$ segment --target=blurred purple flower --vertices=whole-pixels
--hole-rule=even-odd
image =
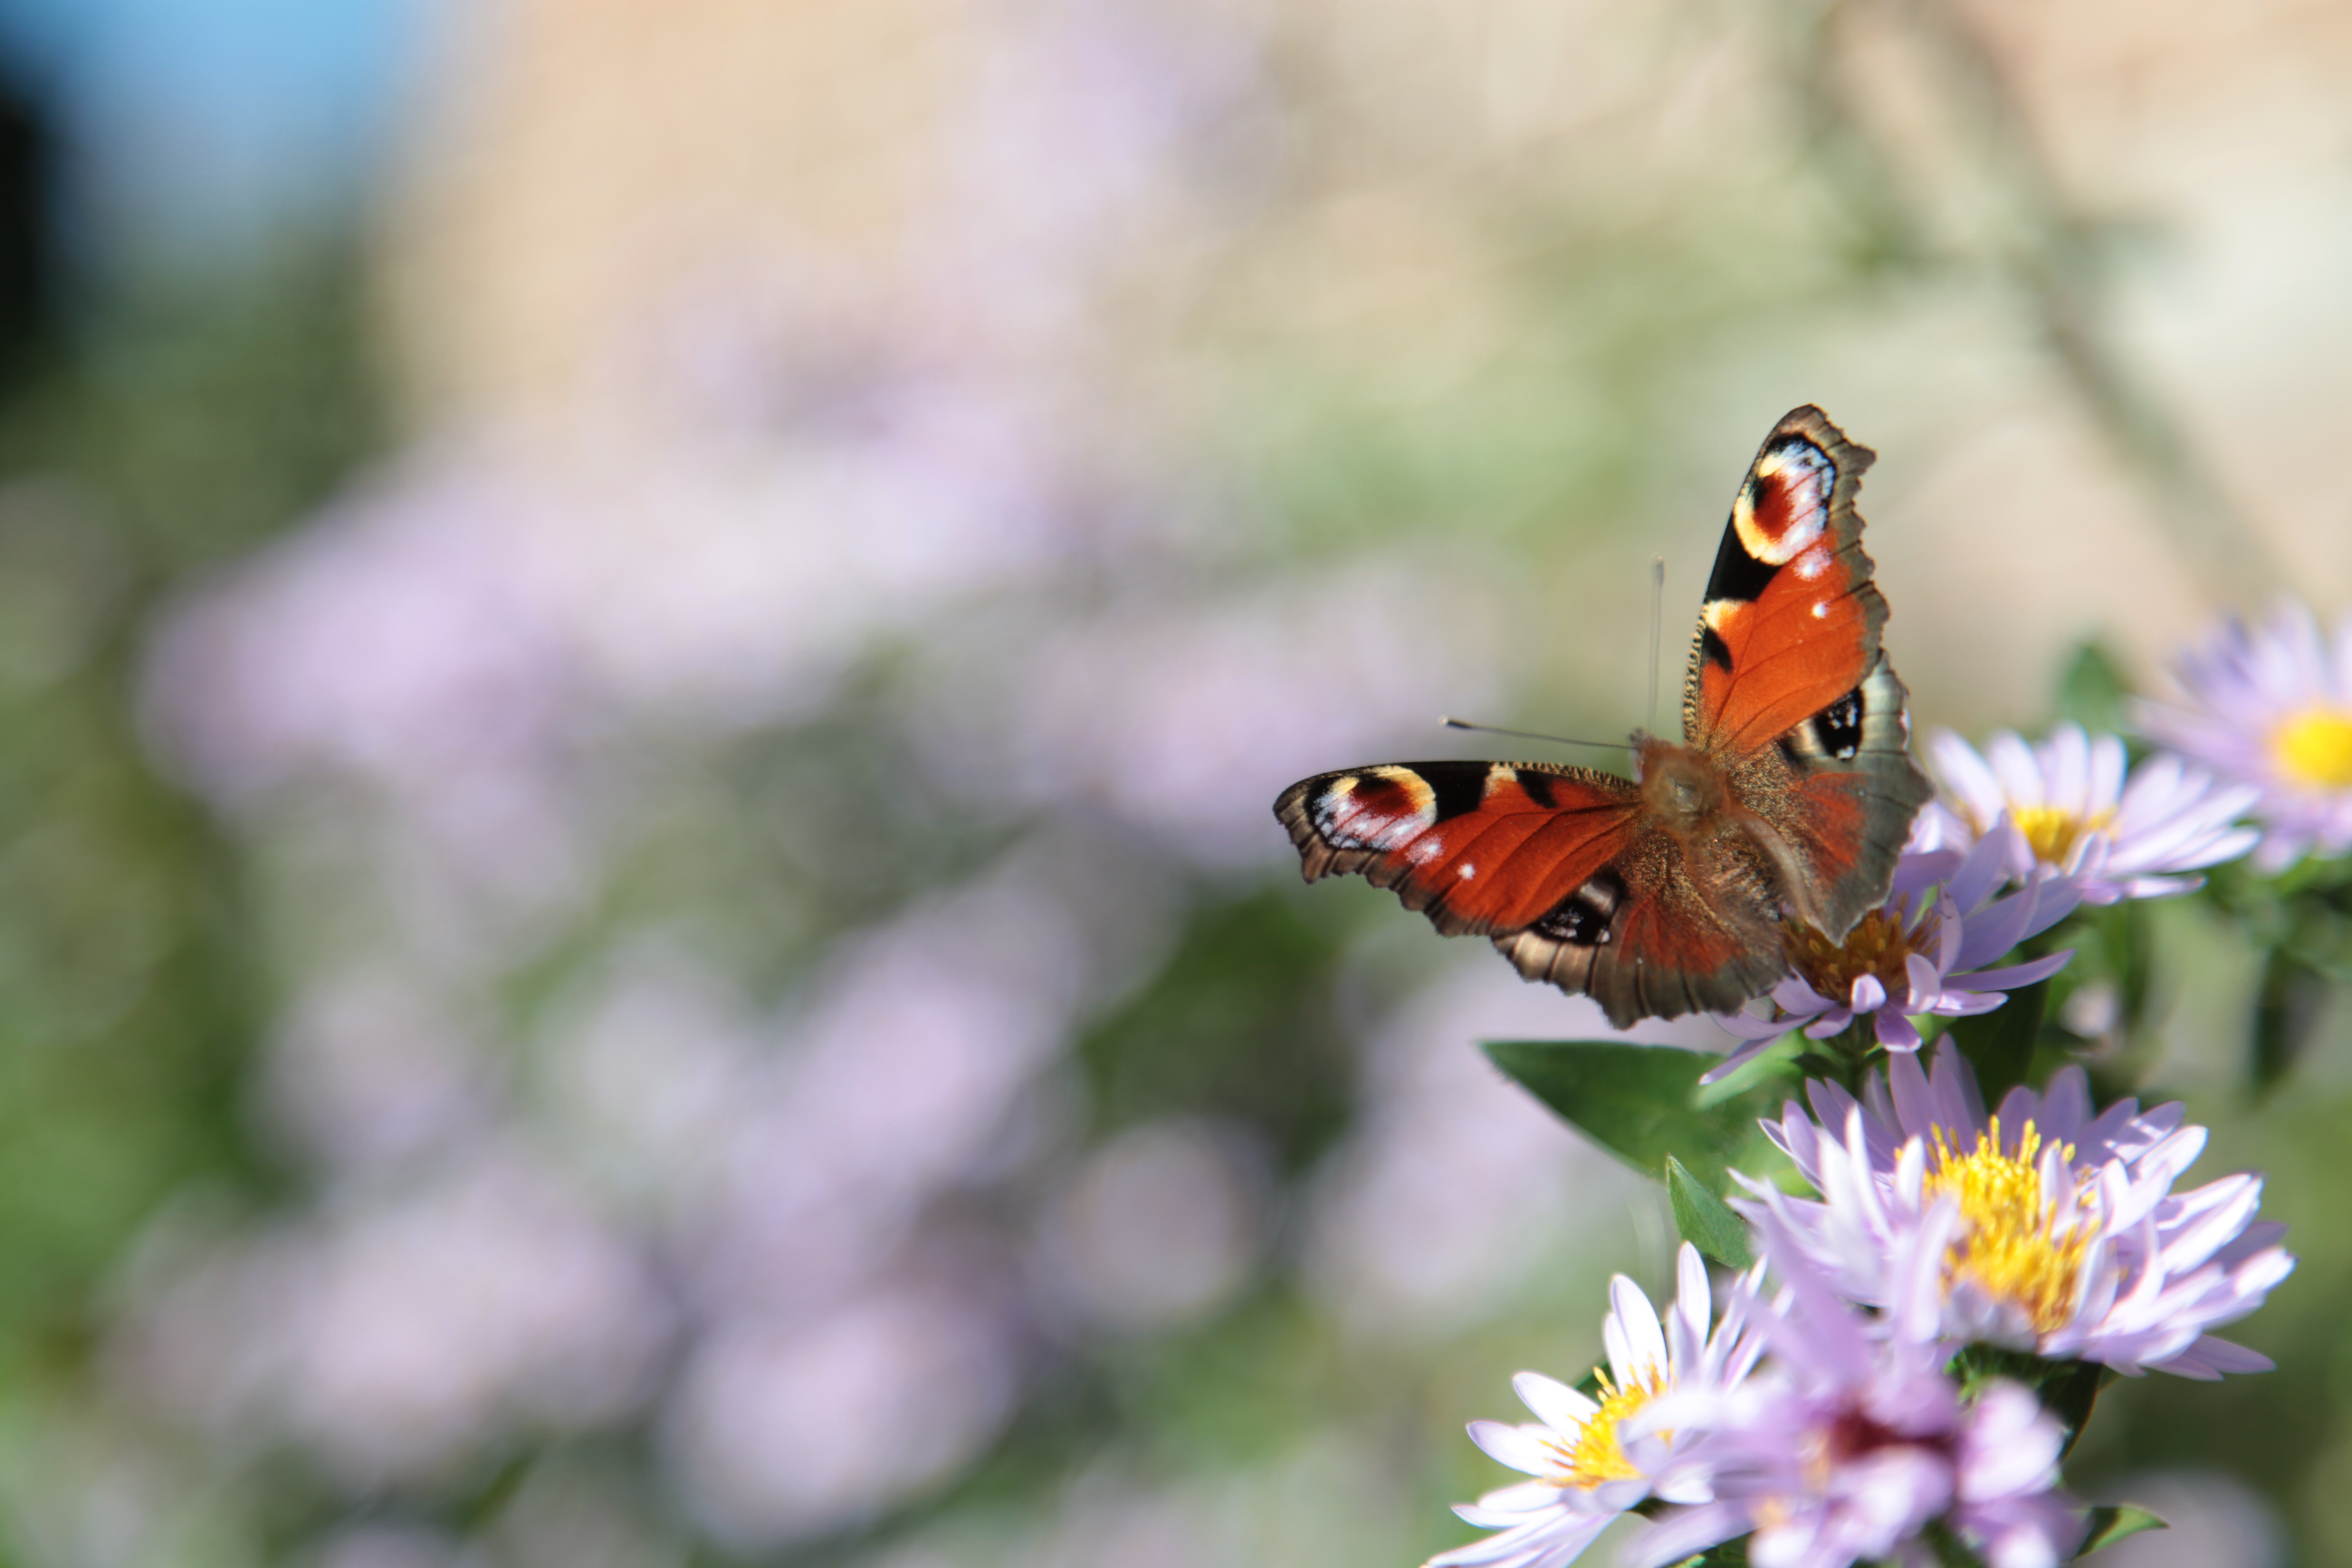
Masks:
[[[1748,1560],[1769,1568],[1843,1568],[1858,1562],[1891,1562],[1926,1568],[1938,1560],[1922,1532],[1940,1519],[1995,1568],[2052,1568],[2082,1535],[2084,1517],[2054,1491],[2063,1431],[2028,1390],[1997,1382],[1969,1405],[1943,1368],[1948,1353],[1933,1338],[1939,1285],[1934,1263],[1940,1238],[1922,1235],[1895,1255],[1896,1289],[1882,1320],[1857,1313],[1768,1220],[1768,1252],[1786,1288],[1765,1322],[1771,1361],[1750,1380],[1728,1390],[1676,1391],[1628,1420],[1631,1434],[1675,1432],[1679,1452],[1668,1473],[1707,1487],[1712,1500],[1670,1512],[1630,1548],[1628,1563],[1658,1568],[1751,1531]]]
[[[1952,850],[1908,851],[1898,865],[1888,902],[1864,915],[1841,943],[1832,943],[1810,928],[1790,924],[1789,953],[1796,973],[1769,993],[1769,1015],[1729,1014],[1717,1017],[1724,1027],[1748,1042],[1706,1076],[1709,1083],[1731,1073],[1793,1027],[1816,1039],[1830,1037],[1867,1016],[1876,1041],[1890,1053],[1916,1052],[1923,1037],[1912,1019],[1917,1016],[1963,1016],[1987,1012],[2003,1004],[2008,991],[2036,983],[2065,966],[2073,950],[2003,968],[1981,967],[2072,913],[2078,900],[2074,885],[2064,877],[2035,881],[2005,898],[1993,899],[2016,852],[2017,833],[2003,817],[1964,857]]]
[[[1047,1207],[1041,1225],[1034,1269],[1044,1294],[1085,1325],[1122,1333],[1164,1331],[1203,1320],[1223,1305],[1247,1280],[1262,1240],[1266,1173],[1264,1152],[1244,1127],[1192,1121],[1162,1121],[1128,1129],[1095,1151]]]
[[[1633,1439],[1621,1425],[1652,1402],[1678,1393],[1725,1394],[1745,1379],[1763,1348],[1763,1331],[1749,1320],[1762,1268],[1734,1283],[1718,1321],[1714,1314],[1708,1271],[1695,1247],[1685,1242],[1677,1256],[1678,1298],[1663,1323],[1644,1293],[1622,1274],[1613,1278],[1603,1336],[1612,1367],[1599,1377],[1602,1398],[1598,1403],[1548,1375],[1522,1371],[1514,1386],[1538,1421],[1514,1426],[1492,1420],[1472,1423],[1469,1435],[1489,1456],[1535,1479],[1494,1491],[1454,1510],[1468,1523],[1501,1533],[1433,1556],[1426,1568],[1564,1568],[1623,1512],[1654,1495],[1674,1501],[1704,1502],[1711,1497],[1704,1476],[1675,1468],[1675,1435],[1658,1431]]]
[[[318,1568],[459,1568],[467,1560],[464,1549],[452,1538],[418,1525],[369,1521],[343,1527],[324,1542],[313,1559]]]
[[[231,1446],[295,1441],[332,1477],[359,1490],[431,1479],[514,1427],[570,1431],[607,1426],[635,1413],[649,1396],[676,1320],[635,1249],[560,1175],[507,1148],[476,1147],[400,1194],[351,1199],[337,1212],[241,1241],[215,1242],[195,1267],[157,1287],[125,1329],[119,1364],[142,1393],[194,1417]]]
[[[2151,1367],[2198,1379],[2270,1368],[2268,1359],[2205,1332],[2252,1311],[2294,1264],[2277,1244],[2285,1227],[2254,1221],[2262,1181],[2242,1173],[2180,1194],[2173,1184],[2205,1145],[2204,1129],[2182,1126],[2179,1104],[2144,1113],[2128,1099],[2095,1116],[2082,1068],[2062,1068],[2044,1091],[2013,1088],[1994,1117],[1985,1115],[1973,1072],[1948,1042],[1938,1047],[1932,1077],[1907,1055],[1865,1080],[1865,1104],[1824,1081],[1809,1084],[1815,1121],[1792,1102],[1766,1130],[1823,1197],[1818,1202],[1790,1197],[1769,1184],[1740,1178],[1751,1199],[1736,1205],[1757,1220],[1769,1215],[1851,1300],[1885,1308],[1906,1287],[1895,1263],[1923,1233],[1939,1237],[1940,1338],[2002,1344],[2047,1357],[2095,1360],[2132,1374]]]
[[[611,1201],[635,1211],[677,1218],[693,1215],[709,1194],[715,1152],[741,1119],[757,1116],[774,1090],[775,1027],[726,976],[666,941],[641,939],[604,960],[591,985],[556,1009],[533,1055],[531,1078],[541,1135]]]
[[[2142,731],[2230,781],[2258,792],[2253,811],[2265,828],[2253,862],[2265,872],[2279,871],[2312,851],[2333,857],[2352,847],[2352,615],[2338,620],[2331,638],[2323,633],[2307,606],[2284,600],[2263,626],[2231,619],[2201,647],[2184,650],[2174,669],[2182,696],[2179,703],[2137,702],[2133,714]]]
[[[765,1546],[851,1526],[951,1475],[979,1455],[1008,1417],[1019,1390],[1017,1324],[988,1281],[960,1279],[889,1285],[850,1298],[814,1320],[743,1318],[719,1321],[698,1337],[671,1393],[664,1427],[668,1448],[692,1500],[712,1531],[738,1546]]]
[[[785,1032],[786,1051],[765,1079],[709,1132],[700,1166],[706,1184],[685,1216],[693,1280],[704,1300],[721,1310],[808,1310],[833,1299],[882,1265],[936,1194],[971,1177],[989,1157],[1026,1087],[1066,1045],[1095,957],[1078,913],[1054,898],[1033,866],[1019,860],[983,883],[929,900],[885,928],[849,942]]]
[[[430,804],[495,775],[550,767],[614,720],[652,715],[719,734],[810,712],[829,697],[841,669],[876,638],[920,625],[953,604],[1051,577],[1074,544],[1062,509],[1045,505],[1034,438],[978,379],[941,377],[894,386],[872,419],[788,440],[713,429],[587,459],[493,440],[420,453],[322,514],[309,529],[178,609],[151,664],[150,710],[169,751],[208,792],[239,804],[307,773],[352,776],[393,791],[397,804]]]
[[[1203,503],[1106,385],[1103,310],[1130,310],[1140,273],[1215,237],[1213,184],[1262,184],[1254,161],[1198,157],[1202,130],[1226,136],[1255,91],[1254,27],[1091,2],[988,22],[939,103],[947,157],[896,262],[829,277],[821,258],[769,289],[766,324],[720,299],[702,322],[624,321],[618,375],[576,385],[581,405],[440,433],[173,610],[147,668],[147,720],[161,753],[295,872],[269,887],[300,1005],[273,1053],[270,1107],[323,1184],[283,1236],[225,1238],[121,1334],[125,1361],[170,1363],[162,1387],[257,1443],[301,1437],[338,1481],[423,1485],[449,1457],[532,1428],[593,1426],[659,1402],[677,1485],[729,1538],[757,1545],[852,1521],[945,1477],[985,1448],[1019,1397],[1042,1302],[1018,1299],[1028,1206],[1040,1192],[1069,1194],[1046,1220],[1089,1321],[1145,1331],[1209,1311],[1246,1281],[1263,1237],[1248,1159],[1191,1135],[1115,1142],[1067,1183],[1054,1068],[1082,1015],[1157,963],[1178,896],[1138,825],[1178,856],[1227,863],[1263,856],[1262,800],[1324,759],[1258,755],[1268,736],[1342,751],[1465,699],[1455,667],[1364,628],[1432,602],[1411,567],[1344,568],[1258,595],[1167,587],[1215,576],[1252,512]],[[733,868],[693,865],[646,901],[613,876],[616,845],[665,853],[679,820],[725,816],[701,760],[743,734],[813,720],[876,650],[953,661],[1009,620],[1016,677],[970,717],[1020,752],[1005,773],[946,743],[940,795],[994,835],[1052,817],[980,886],[919,896],[880,929],[836,936],[779,1015],[761,1016],[727,975],[647,972],[643,956],[690,929],[698,956],[758,971],[762,990],[803,963],[797,940],[707,941],[741,917]],[[991,1225],[955,1234],[1003,1299],[928,1278],[956,1190],[992,1184]],[[1108,804],[1118,855],[1065,876],[1036,864],[1106,814],[1076,804]],[[562,987],[556,1006],[502,1038],[521,959]],[[838,910],[788,881],[754,900],[831,933]],[[1196,1227],[1139,1265],[1134,1229],[1175,1213]],[[469,1151],[530,1148],[530,1170],[481,1175]],[[860,711],[860,742],[897,739]]]
[[[1265,1557],[1265,1536],[1246,1502],[1237,1508],[1237,1483],[1164,1474],[1164,1468],[1113,1448],[1095,1458],[1066,1483],[1048,1524],[1014,1548],[1013,1561],[1039,1568],[1244,1568]],[[950,1552],[889,1555],[876,1568],[966,1568],[971,1559]],[[1272,1480],[1290,1500],[1302,1479],[1310,1493],[1322,1489],[1297,1473],[1295,1462]],[[1385,1542],[1385,1535],[1366,1532],[1364,1516],[1378,1510],[1360,1507],[1347,1526],[1371,1542]],[[1315,1463],[1330,1464],[1343,1456],[1328,1452],[1316,1454]],[[1318,1544],[1331,1539],[1328,1525]],[[1318,1496],[1317,1504],[1339,1500]]]
[[[268,1047],[263,1087],[271,1126],[321,1173],[341,1179],[383,1174],[424,1162],[496,1121],[495,1096],[484,1043],[425,983],[384,966],[356,965],[345,972],[318,975],[296,992]]]
[[[1462,1046],[1464,1038],[1582,1037],[1607,1027],[1596,1005],[1531,987],[1480,953],[1465,953],[1446,980],[1427,989],[1370,1041],[1362,1070],[1365,1102],[1348,1140],[1318,1171],[1307,1205],[1304,1258],[1308,1285],[1348,1331],[1375,1338],[1406,1340],[1453,1331],[1504,1308],[1542,1254],[1528,1245],[1531,1236],[1569,1247],[1638,1191],[1641,1178],[1584,1140],[1561,1138],[1557,1119]],[[1650,1025],[1659,1037],[1719,1037],[1710,1026]]]
[[[1029,809],[1103,809],[1143,828],[1169,856],[1221,867],[1256,865],[1283,848],[1255,819],[1286,784],[1341,757],[1374,755],[1428,742],[1444,709],[1496,702],[1496,601],[1467,578],[1424,561],[1378,557],[1308,577],[1207,595],[1131,593],[1102,612],[997,626],[982,647],[942,637],[932,646],[916,735],[934,777],[952,795]],[[1416,618],[1444,628],[1420,639],[1398,639],[1391,628]]]
[[[1954,819],[1937,829],[1937,842],[1964,849],[2006,814],[2014,829],[2011,871],[2021,882],[2053,875],[2068,879],[2084,902],[2094,904],[2185,893],[2201,885],[2202,877],[2178,875],[2237,858],[2261,837],[2257,830],[2235,826],[2260,795],[2252,785],[2222,786],[2209,773],[2168,753],[2153,758],[2128,773],[2123,742],[2113,735],[2088,736],[2079,725],[2065,722],[2041,743],[2030,744],[2010,731],[1996,731],[1982,755],[1951,731],[1938,731],[1930,746],[1948,801],[1932,802],[1926,811]]]

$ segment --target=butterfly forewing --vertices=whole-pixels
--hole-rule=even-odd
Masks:
[[[1528,763],[1447,761],[1389,764],[1318,775],[1286,789],[1275,809],[1301,854],[1307,879],[1357,871],[1397,892],[1408,907],[1426,913],[1446,934],[1487,934],[1529,928],[1571,897],[1616,854],[1639,807],[1638,791],[1625,779],[1589,770]]]
[[[1685,689],[1684,726],[1688,744],[1733,756],[1754,751],[1836,703],[1860,685],[1877,657],[1887,606],[1871,579],[1874,564],[1860,545],[1862,521],[1853,505],[1860,479],[1876,454],[1852,443],[1810,405],[1783,416],[1761,447],[1734,500],[1702,607]]]
[[[1782,836],[1807,868],[1812,912],[1830,936],[1840,939],[1866,909],[1883,899],[1912,819],[1933,788],[1908,755],[1905,690],[1879,647],[1887,605],[1873,581],[1854,496],[1875,454],[1851,442],[1819,409],[1809,405],[1784,416],[1763,443],[1735,500],[1707,588],[1685,689],[1684,718],[1687,742],[1720,760],[1736,797]]]

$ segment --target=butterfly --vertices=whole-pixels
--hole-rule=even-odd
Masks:
[[[1912,821],[1933,787],[1907,752],[1906,694],[1879,645],[1888,607],[1874,583],[1853,498],[1874,453],[1848,440],[1817,406],[1788,413],[1765,438],[1738,491],[1705,595],[1683,689],[1683,743],[1635,731],[1634,778],[1558,764],[1449,761],[1381,764],[1317,775],[1285,789],[1274,808],[1302,857],[1305,879],[1360,872],[1450,934],[1486,934],[1527,978],[1590,995],[1619,1028],[1643,1018],[1736,1009],[1785,975],[1784,921],[1801,921],[1837,942],[1885,895]]]

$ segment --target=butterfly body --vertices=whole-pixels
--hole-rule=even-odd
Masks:
[[[1633,778],[1555,764],[1454,761],[1383,764],[1315,776],[1285,790],[1275,809],[1300,851],[1306,878],[1359,872],[1428,916],[1442,932],[1488,935],[1527,977],[1593,996],[1613,1023],[1737,1007],[1786,973],[1781,922],[1796,919],[1837,941],[1885,894],[1911,820],[1932,789],[1908,754],[1904,691],[1878,645],[1886,610],[1861,547],[1853,496],[1872,457],[1811,406],[1790,412],[1767,437],[1737,496],[1703,606],[1683,693],[1683,742],[1636,733]]]

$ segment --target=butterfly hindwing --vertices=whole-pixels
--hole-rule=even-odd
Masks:
[[[1908,755],[1904,687],[1881,654],[1856,691],[1728,769],[1734,789],[1754,812],[1780,832],[1805,867],[1814,921],[1832,940],[1841,940],[1865,910],[1882,901],[1918,808],[1932,795],[1932,785]]]
[[[1574,896],[1528,928],[1493,940],[1526,978],[1591,995],[1620,1028],[1642,1017],[1734,1009],[1774,983],[1785,970],[1764,868],[1759,859],[1735,857],[1716,868],[1706,887],[1695,879],[1693,863],[1671,835],[1654,829],[1637,833],[1617,858],[1584,882]]]

